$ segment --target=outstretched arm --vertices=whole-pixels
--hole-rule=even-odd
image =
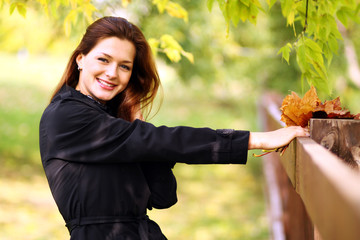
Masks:
[[[292,126],[290,127],[282,128],[274,131],[266,132],[251,132],[250,134],[248,148],[249,150],[254,149],[263,149],[267,150],[279,148],[285,146],[291,142],[295,137],[308,136],[310,135],[308,129],[297,126]]]

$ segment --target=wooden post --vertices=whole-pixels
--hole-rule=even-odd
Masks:
[[[342,159],[352,168],[359,170],[360,160],[360,120],[344,119],[310,119],[310,130],[311,138],[315,140],[315,141],[329,150]]]

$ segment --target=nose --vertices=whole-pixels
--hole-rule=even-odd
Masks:
[[[109,79],[113,79],[117,77],[117,66],[115,65],[109,65],[107,68],[105,73],[106,75]]]

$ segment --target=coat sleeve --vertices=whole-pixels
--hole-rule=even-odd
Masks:
[[[177,184],[176,179],[172,171],[172,168],[175,163],[169,162],[154,162],[150,163],[142,163],[141,166],[143,172],[148,184],[151,194],[149,200],[148,207],[151,211],[152,207],[159,209],[169,208],[177,202],[177,196],[176,192],[177,188]]]
[[[54,158],[75,162],[90,163],[119,162],[134,162],[153,161],[166,162],[171,161],[192,164],[235,163],[245,164],[247,159],[249,131],[217,130],[206,128],[176,127],[172,128],[163,126],[157,127],[149,123],[138,120],[131,122],[118,118],[113,117],[104,112],[78,101],[63,100],[50,105],[45,111],[40,122],[40,150],[43,161]]]

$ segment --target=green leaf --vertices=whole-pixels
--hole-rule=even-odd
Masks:
[[[66,36],[70,36],[71,31],[72,27],[73,26],[71,25],[76,23],[77,14],[77,12],[78,14],[77,9],[72,9],[65,18],[64,23],[64,28],[65,34]]]
[[[167,48],[165,49],[164,50],[164,51],[168,58],[173,62],[179,62],[181,58],[181,56],[180,51],[179,51],[175,49]]]
[[[332,91],[330,85],[326,79],[321,78],[317,77],[313,77],[312,79],[311,77],[310,84],[311,82],[313,86],[319,90],[325,92],[327,95],[331,95]]]
[[[165,8],[167,12],[170,16],[182,19],[186,22],[188,22],[188,13],[180,4],[169,1],[166,5]]]
[[[323,80],[327,80],[327,76],[325,67],[323,61],[322,63],[318,61],[310,61],[310,63],[316,71],[316,72],[320,78],[325,79]]]
[[[9,11],[10,15],[12,15],[16,7],[16,4],[18,3],[12,3],[10,6]]]
[[[299,66],[302,72],[306,72],[308,67],[307,68],[306,55],[306,50],[304,45],[303,44],[299,44],[297,48],[297,52],[296,59]]]
[[[21,16],[22,15],[25,19],[26,15],[26,11],[27,12],[25,4],[21,3],[20,3],[18,4],[17,5],[17,9]]]
[[[26,16],[26,11],[27,13],[26,6],[24,3],[18,2],[13,2],[10,6],[9,11],[11,16],[16,8],[18,12],[18,13],[25,18]]]
[[[219,5],[219,7],[227,23],[229,23],[230,19],[228,12],[228,8],[229,2],[226,0],[217,0]]]
[[[277,0],[266,0],[268,4],[269,8],[269,11],[271,9],[274,4],[275,4]]]
[[[322,50],[316,42],[309,38],[306,38],[304,43],[305,45],[305,46],[318,53],[322,53]]]
[[[168,2],[168,0],[153,0],[152,3],[157,6],[159,12],[162,13],[163,13]]]
[[[241,18],[244,22],[243,18],[246,17],[246,20],[248,14],[243,12],[244,10],[246,11],[247,9],[245,5],[239,1],[235,0],[230,0],[228,4],[229,4],[228,10],[229,9],[228,13],[230,17],[232,22],[233,22],[234,26],[237,26],[238,23]],[[243,9],[244,8],[246,9]]]
[[[333,53],[330,49],[328,45],[325,45],[323,49],[324,56],[327,60],[327,66],[328,68],[331,64],[333,57]]]
[[[346,27],[348,26],[348,22],[347,13],[346,9],[343,7],[341,8],[337,11],[336,15],[340,22]]]
[[[292,47],[293,46],[289,43],[288,43],[280,49],[277,54],[280,55],[278,54],[282,54],[282,58],[285,59],[288,64],[289,64],[289,60],[290,54]]]
[[[174,37],[168,34],[163,34],[160,39],[162,49],[163,48],[170,48],[175,49],[179,51],[183,50],[179,43],[174,39]]]
[[[258,8],[262,10],[263,10],[262,7],[261,2],[260,4],[259,0],[251,0],[252,5],[254,5]]]
[[[171,35],[166,34],[160,37],[160,46],[169,59],[174,62],[178,62],[181,58],[181,51],[183,51],[182,47],[180,45]]]
[[[241,3],[246,6],[249,7],[250,3],[250,0],[240,0]]]
[[[151,48],[152,52],[155,58],[157,55],[158,50],[160,42],[160,41],[154,38],[150,38],[149,37],[148,42]]]
[[[255,25],[256,23],[258,12],[259,11],[257,7],[253,4],[251,4],[250,7],[250,14],[249,21]]]
[[[342,36],[338,29],[338,26],[334,17],[329,15],[327,19],[327,25],[330,29],[331,33],[334,34],[335,37],[339,39],[342,39]]]
[[[242,4],[240,6],[240,17],[242,21],[243,22],[244,22],[249,19],[250,14],[249,9],[249,8]]]
[[[335,53],[339,52],[338,51],[338,44],[337,40],[334,35],[331,34],[328,39],[328,45],[331,51]]]
[[[292,8],[293,0],[282,0],[281,3],[281,8],[283,16],[287,18],[287,17],[289,14]]]
[[[208,9],[211,13],[213,5],[214,1],[215,0],[208,0],[207,3],[207,4]]]
[[[185,57],[192,63],[194,63],[194,58],[193,54],[185,51],[181,51],[181,54]]]

